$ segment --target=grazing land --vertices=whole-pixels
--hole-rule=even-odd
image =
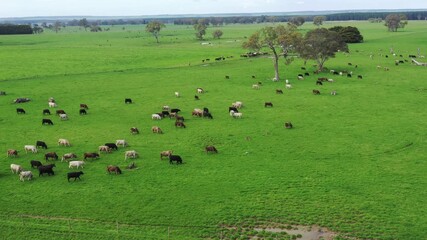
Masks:
[[[383,25],[364,22],[326,22],[325,27],[352,25],[358,27],[365,40],[362,44],[349,45],[350,53],[339,53],[325,64],[328,70],[315,76],[313,61],[308,61],[303,71],[304,61],[298,58],[290,65],[280,64],[281,81],[273,82],[273,65],[270,57],[240,58],[247,51],[240,47],[247,37],[265,25],[228,25],[220,28],[225,33],[220,40],[213,40],[210,35],[214,28],[208,29],[207,41],[196,41],[192,27],[167,25],[162,31],[159,44],[144,31],[145,26],[109,26],[111,31],[95,33],[68,27],[57,34],[50,32],[32,36],[0,36],[0,90],[7,94],[0,97],[0,172],[0,235],[2,239],[30,238],[35,239],[201,239],[289,239],[296,236],[278,230],[311,227],[332,232],[337,239],[424,239],[427,227],[427,171],[426,160],[427,138],[427,68],[411,64],[409,55],[426,55],[427,21],[411,21],[405,29],[394,33],[388,32]],[[38,170],[31,169],[30,160],[37,160],[45,164],[44,153],[55,152],[60,156],[71,151],[82,161],[84,152],[98,152],[98,146],[124,138],[130,146],[108,153],[101,153],[99,159],[87,159],[83,169],[71,170],[66,162],[55,161],[54,176],[38,176]],[[176,128],[172,119],[152,120],[151,114],[161,112],[163,105],[181,109],[180,115],[184,116],[186,128]],[[12,162],[34,172],[34,180],[22,182],[9,168]],[[171,150],[182,157],[183,164],[169,164],[168,159],[160,160],[160,151]],[[242,119],[229,117],[228,108],[235,101],[243,101]],[[23,145],[35,145],[36,141],[44,141],[49,149],[39,149],[37,154],[25,153]],[[192,109],[208,107],[214,119],[191,117]],[[52,116],[42,116],[51,96],[59,106],[51,108]],[[107,174],[107,165],[117,165],[123,170],[121,175]],[[126,150],[137,150],[140,158],[123,160]],[[80,179],[67,181],[67,172],[84,171]],[[57,109],[65,110],[69,119],[63,122],[54,114]],[[352,77],[331,74],[329,70],[354,72]],[[316,85],[317,77],[327,77],[335,81]],[[207,145],[214,145],[219,152],[207,154],[204,150]],[[18,157],[5,157],[8,149],[18,149]],[[60,138],[69,139],[71,147],[57,145]],[[79,113],[81,103],[88,104],[87,116]],[[31,102],[12,104],[13,99],[30,98]],[[50,118],[55,125],[41,125],[42,118]],[[164,134],[151,133],[152,126],[159,126]],[[305,23],[301,28],[302,33],[312,28],[312,23]],[[134,161],[137,169],[127,170],[125,166]],[[130,127],[137,127],[141,134],[130,134]],[[293,129],[286,129],[283,123],[291,121]],[[286,89],[284,79],[288,79],[293,88]],[[297,74],[311,74],[297,81]],[[133,104],[124,104],[125,98],[132,98]],[[23,108],[26,114],[17,114],[16,108]],[[274,107],[264,107],[264,102],[271,102]],[[313,89],[320,90],[320,95],[311,94]],[[251,87],[261,81],[259,90]],[[206,93],[195,92],[200,86]],[[276,89],[282,89],[284,94],[276,94]],[[225,60],[215,61],[221,55]],[[404,60],[396,66],[395,60]],[[329,95],[334,89],[338,95]],[[391,47],[397,56],[390,53]]]

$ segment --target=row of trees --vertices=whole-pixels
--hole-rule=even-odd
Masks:
[[[19,25],[5,24],[1,24],[0,27],[0,35],[17,34],[33,34],[33,30],[30,25]]]

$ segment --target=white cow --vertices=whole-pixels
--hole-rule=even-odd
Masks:
[[[153,120],[160,120],[163,118],[158,114],[152,114],[151,117]]]
[[[60,119],[63,120],[68,120],[68,118],[67,114],[59,114]]]
[[[25,145],[24,148],[26,153],[30,152],[35,153],[39,152],[38,151],[36,147],[37,146],[31,145]]]
[[[238,108],[242,108],[243,107],[243,103],[239,101],[234,102],[236,103],[232,103],[232,106]]]
[[[63,161],[67,161],[69,159],[77,158],[77,155],[73,153],[67,153],[63,155],[61,161],[61,162]]]
[[[86,163],[83,161],[70,161],[69,164],[69,168],[72,168],[76,167],[77,169],[81,167],[82,168],[84,167],[82,166]]]
[[[67,146],[71,146],[70,142],[66,139],[59,139],[58,141],[58,145]]]
[[[10,168],[13,174],[14,173],[18,173],[18,174],[22,171],[23,171],[22,167],[19,165],[15,164],[11,164],[10,167]]]
[[[287,78],[285,81],[286,84],[290,84],[289,80]]]
[[[20,179],[21,181],[25,181],[25,179],[30,180],[32,180],[33,176],[32,172],[30,171],[21,171],[19,174]]]
[[[286,89],[291,89],[292,87],[292,85],[291,84],[287,84],[285,85]]]
[[[178,97],[180,97],[180,93],[179,92],[175,92],[175,96]]]
[[[167,105],[165,105],[161,108],[165,111],[169,111],[170,109],[171,108]]]
[[[54,108],[52,107],[57,107],[57,104],[54,102],[48,102],[49,107]]]
[[[230,116],[232,116],[234,118],[242,118],[242,115],[244,115],[240,112],[236,112],[232,110],[230,112]]]
[[[136,158],[140,155],[134,150],[128,150],[130,151],[126,151],[125,154],[125,160],[128,158]]]
[[[129,145],[128,144],[125,140],[116,140],[116,145],[119,146],[125,147]]]
[[[101,146],[99,146],[99,150],[100,154],[102,152],[108,153],[111,153],[111,149],[107,146],[103,145]]]
[[[258,84],[254,84],[253,83],[252,88],[257,90],[260,89],[260,85]]]
[[[204,92],[203,88],[197,88],[197,93],[201,93],[200,94],[204,93]]]

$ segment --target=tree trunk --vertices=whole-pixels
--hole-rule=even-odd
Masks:
[[[273,63],[274,61],[275,77],[275,81],[279,81],[280,80],[279,73],[279,68],[278,64],[279,58],[276,51],[274,47],[269,47],[272,49],[274,56]]]

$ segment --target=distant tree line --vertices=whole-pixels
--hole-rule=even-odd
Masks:
[[[0,24],[0,35],[17,34],[33,34],[33,30],[30,25],[22,25],[4,24]]]

